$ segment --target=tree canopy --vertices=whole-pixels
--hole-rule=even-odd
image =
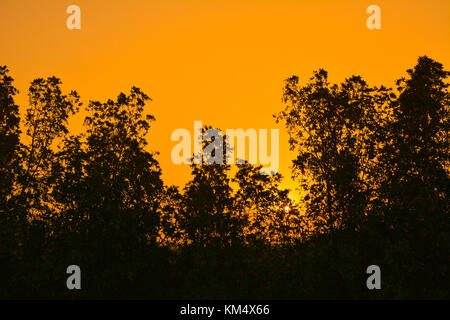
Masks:
[[[216,128],[205,125],[202,154],[206,161],[192,163],[190,181],[182,188],[164,184],[156,151],[149,150],[147,135],[154,116],[148,112],[151,99],[137,87],[104,102],[90,101],[85,107],[84,130],[78,134],[71,133],[69,122],[83,104],[76,90],[63,93],[61,80],[55,77],[33,79],[28,91],[29,103],[22,120],[14,100],[18,92],[6,66],[0,67],[0,291],[0,297],[89,298],[94,297],[207,298],[449,298],[448,256],[450,239],[448,192],[449,184],[449,72],[438,62],[424,56],[395,83],[395,88],[371,86],[359,76],[352,76],[337,84],[330,83],[327,72],[320,68],[304,85],[298,76],[291,76],[284,82],[283,109],[274,116],[288,133],[290,147],[295,153],[291,172],[303,196],[296,204],[289,197],[289,190],[282,188],[282,174],[261,175],[261,166],[242,162],[234,166],[215,160],[227,157],[228,139]],[[369,293],[361,279],[367,266],[376,261],[384,270],[385,291]],[[65,267],[74,263],[80,265],[85,275],[86,291],[68,292],[64,285]],[[214,131],[216,139],[207,135]]]

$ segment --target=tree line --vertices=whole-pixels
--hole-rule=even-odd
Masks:
[[[296,206],[288,198],[289,191],[280,187],[282,175],[260,175],[260,166],[245,163],[236,165],[236,171],[226,164],[191,164],[191,180],[182,189],[164,183],[156,152],[149,151],[146,138],[154,116],[146,112],[151,98],[136,87],[105,102],[91,101],[84,108],[86,112],[82,133],[72,134],[68,122],[83,106],[77,91],[63,92],[60,79],[53,77],[32,80],[28,91],[29,105],[22,120],[14,99],[18,92],[6,66],[0,68],[0,298],[259,298],[408,298],[427,297],[448,298],[449,218],[447,195],[449,186],[449,112],[448,71],[439,63],[423,55],[394,88],[371,86],[359,76],[353,76],[338,84],[330,84],[326,70],[317,70],[305,85],[295,75],[284,81],[283,108],[275,117],[289,133],[289,143],[296,156],[292,163],[292,175],[301,187],[302,198]],[[383,273],[383,290],[371,292],[365,287],[364,270],[370,264],[379,264]],[[72,264],[80,265],[83,275],[83,289],[71,291],[65,287],[65,268]]]

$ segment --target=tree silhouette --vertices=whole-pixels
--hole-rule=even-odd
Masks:
[[[449,212],[448,193],[450,184],[449,175],[449,144],[448,140],[449,112],[448,71],[444,70],[442,65],[425,56],[419,58],[417,65],[413,69],[407,70],[408,76],[397,81],[398,98],[392,104],[392,119],[386,127],[383,147],[380,153],[378,170],[381,174],[378,203],[374,207],[374,211],[393,232],[392,239],[404,254],[408,252],[413,261],[407,278],[417,295],[424,296],[428,294],[426,288],[433,287],[439,293],[440,283],[449,281],[448,273],[442,263],[448,258],[449,228]]]
[[[86,196],[89,202],[88,207],[92,213],[96,212],[97,216],[91,216],[94,220],[98,218],[102,223],[114,220],[114,213],[123,210],[128,211],[134,215],[137,220],[145,223],[137,225],[144,228],[143,233],[155,241],[155,232],[158,221],[158,202],[161,198],[163,184],[160,178],[161,172],[158,162],[154,158],[153,154],[145,150],[146,142],[145,137],[149,128],[149,121],[155,120],[153,116],[142,114],[145,103],[150,98],[137,88],[133,87],[129,95],[120,94],[115,102],[111,100],[105,103],[91,102],[87,109],[91,114],[86,118],[87,132],[87,147],[86,151],[88,159],[86,166],[86,179],[87,191]]]
[[[154,117],[146,112],[150,97],[136,87],[105,102],[89,101],[82,133],[69,133],[69,120],[82,104],[76,91],[63,94],[59,78],[36,79],[29,85],[29,107],[25,113],[22,142],[19,109],[14,101],[17,91],[6,67],[0,68],[0,298],[229,298],[449,298],[448,286],[449,219],[448,195],[449,179],[449,114],[448,71],[439,63],[427,57],[419,57],[417,65],[398,81],[396,89],[369,86],[360,76],[353,76],[338,84],[329,84],[327,72],[320,68],[304,86],[296,75],[286,80],[283,95],[284,109],[275,117],[286,125],[291,149],[297,153],[292,165],[292,176],[301,184],[303,198],[293,204],[279,174],[261,175],[261,166],[241,161],[234,167],[226,163],[230,148],[220,130],[207,126],[202,129],[202,152],[192,157],[191,179],[182,189],[164,184],[155,152],[149,151],[146,138]],[[383,269],[383,290],[366,290],[364,277],[367,266],[376,263]],[[67,266],[75,263],[83,269],[83,290],[69,291],[64,286]]]
[[[20,143],[19,139],[20,131],[19,124],[20,120],[18,107],[14,101],[14,96],[18,93],[17,89],[13,86],[13,79],[8,75],[9,71],[6,66],[0,66],[0,274],[4,275],[11,274],[14,268],[13,262],[20,262],[17,258],[19,247],[18,243],[22,238],[22,232],[18,228],[20,225],[16,210],[16,202],[13,194],[17,178],[19,161],[18,151],[20,148]],[[0,286],[0,296],[7,296],[8,282],[4,279],[0,278],[5,285],[5,289]]]
[[[386,132],[387,139],[382,152],[381,163],[384,170],[384,178],[380,194],[386,207],[382,211],[387,210],[386,214],[399,214],[404,216],[444,214],[448,216],[448,203],[447,198],[449,183],[449,148],[448,139],[449,117],[449,102],[448,83],[444,82],[449,77],[449,72],[444,70],[442,65],[427,57],[420,57],[417,66],[407,71],[410,78],[403,78],[397,81],[399,97],[392,105],[393,113],[393,119],[390,123]],[[429,217],[421,217],[425,220]]]
[[[201,164],[192,163],[192,180],[187,183],[184,192],[184,227],[191,242],[202,247],[209,245],[222,246],[230,245],[239,231],[239,218],[233,212],[233,200],[229,174],[230,169],[230,165],[226,164],[227,150],[227,146],[226,137],[223,137],[219,129],[215,129],[205,126],[202,130],[202,134],[205,138],[202,142],[202,155],[194,155],[193,159],[200,156],[204,158]],[[214,147],[211,153],[205,152],[208,147]],[[219,164],[214,162],[217,156],[219,160]],[[221,140],[214,140],[221,136]]]
[[[21,158],[22,172],[18,180],[20,187],[17,195],[19,202],[28,206],[28,214],[32,214],[34,217],[47,213],[51,210],[48,195],[50,191],[50,170],[51,164],[56,160],[52,146],[56,139],[68,134],[68,130],[67,126],[69,117],[77,112],[80,105],[78,94],[74,91],[66,95],[62,93],[60,86],[61,82],[59,78],[51,77],[46,79],[39,78],[32,82],[29,89],[29,101],[30,107],[27,109],[25,119],[26,132],[29,142],[21,151]]]
[[[12,86],[13,80],[8,74],[9,70],[4,66],[0,66],[0,182],[0,210],[3,216],[8,213],[11,208],[9,204],[11,200],[12,192],[14,185],[18,161],[17,151],[20,146],[19,138],[20,132],[19,125],[20,121],[19,112],[19,108],[14,102],[14,96],[19,92]]]
[[[328,73],[322,69],[315,73],[306,86],[300,86],[298,77],[294,76],[286,80],[283,98],[286,105],[285,109],[277,115],[277,121],[285,121],[291,148],[297,152],[297,157],[293,162],[293,175],[300,179],[301,184],[306,193],[304,200],[307,205],[307,213],[314,222],[319,232],[332,232],[337,228],[349,228],[355,230],[361,225],[374,186],[371,177],[372,166],[376,158],[377,146],[372,139],[376,134],[379,126],[377,121],[380,116],[377,112],[383,109],[391,97],[387,88],[371,88],[358,75],[347,79],[340,85],[331,85],[328,81]]]

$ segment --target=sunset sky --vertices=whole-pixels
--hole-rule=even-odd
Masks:
[[[153,99],[148,109],[156,118],[149,135],[149,147],[160,152],[158,159],[163,170],[163,179],[169,184],[183,185],[189,177],[189,167],[185,165],[174,165],[170,157],[171,149],[177,143],[170,140],[171,132],[178,128],[186,128],[192,132],[194,119],[222,129],[250,128],[280,129],[280,172],[288,175],[292,155],[288,150],[287,136],[282,127],[276,124],[272,115],[282,109],[281,99],[283,80],[296,73],[303,83],[311,76],[312,71],[322,67],[328,70],[331,81],[341,81],[353,74],[358,74],[371,84],[393,86],[394,80],[404,75],[406,70],[414,65],[418,57],[425,54],[442,63],[448,70],[450,63],[450,0],[419,1],[415,0],[364,1],[360,0],[135,0],[120,1],[80,0],[64,1],[0,0],[0,65],[8,65],[20,94],[16,101],[24,111],[27,106],[27,91],[29,84],[35,77],[60,76],[66,90],[76,89],[85,105],[91,99],[103,101],[117,96],[120,91],[128,92],[132,85],[139,87]],[[67,30],[66,25],[66,7],[76,3],[81,9],[81,30]],[[376,3],[381,9],[381,30],[369,30],[366,26],[366,7]],[[78,117],[70,123],[74,132],[80,129],[82,117]],[[285,185],[294,187],[287,179]]]

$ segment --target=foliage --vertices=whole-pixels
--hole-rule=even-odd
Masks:
[[[17,91],[6,67],[0,68],[0,298],[186,298],[190,299],[291,298],[450,298],[448,265],[450,236],[448,199],[449,175],[449,112],[448,73],[439,62],[421,56],[416,66],[397,82],[396,89],[369,86],[360,76],[353,76],[338,84],[329,84],[327,71],[321,69],[303,86],[296,75],[286,80],[283,95],[284,109],[275,117],[285,124],[295,156],[291,172],[302,188],[301,205],[292,202],[281,185],[282,175],[261,175],[259,166],[241,162],[234,168],[213,160],[225,160],[228,148],[227,139],[214,127],[201,128],[205,138],[201,155],[205,161],[191,164],[191,179],[182,190],[164,184],[156,153],[148,150],[146,136],[154,117],[146,112],[150,98],[137,87],[105,102],[90,101],[87,106],[83,132],[76,135],[69,131],[69,120],[82,104],[76,92],[63,93],[61,80],[54,77],[33,80],[29,89],[29,105],[21,128],[18,106],[13,102]],[[67,265],[78,264],[83,271],[83,291],[67,290],[65,283]],[[367,290],[365,269],[372,264],[380,265],[384,290]]]

